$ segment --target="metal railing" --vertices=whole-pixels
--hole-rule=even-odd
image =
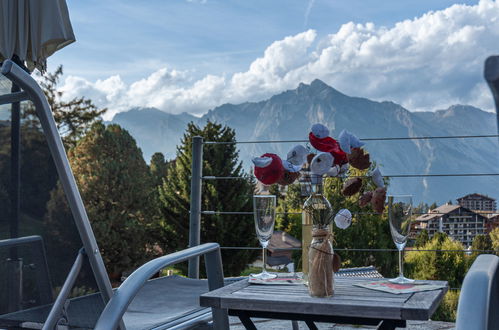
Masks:
[[[203,144],[210,145],[245,144],[278,143],[298,143],[309,142],[305,139],[295,140],[278,140],[256,141],[232,141],[228,142],[208,141],[203,141],[203,137],[195,136],[192,142],[192,167],[190,217],[189,247],[199,245],[200,241],[200,225],[201,215],[217,215],[221,214],[232,215],[238,214],[243,215],[251,215],[253,212],[222,211],[218,210],[201,210],[201,189],[203,180],[223,180],[246,179],[253,179],[250,177],[230,177],[202,176],[202,162]],[[485,61],[484,72],[484,77],[491,91],[495,104],[497,115],[497,125],[499,133],[499,56],[491,56]],[[361,138],[362,141],[386,141],[409,140],[459,139],[494,138],[499,138],[499,134],[488,134],[490,135],[465,135],[443,136],[396,137],[383,137]],[[499,176],[499,173],[454,173],[420,174],[396,174],[384,175],[385,177],[394,178],[442,177],[472,177]],[[199,258],[194,258],[189,260],[189,277],[197,278],[199,274]],[[242,248],[253,249],[249,247],[222,247],[222,249],[238,249]],[[397,251],[394,249],[387,249],[387,251]],[[439,213],[430,213],[434,215],[439,215]],[[467,253],[471,252],[466,250]]]
[[[238,177],[224,176],[202,176],[202,165],[203,145],[217,145],[257,143],[277,143],[300,142],[308,142],[308,140],[249,141],[220,142],[214,141],[203,141],[203,137],[197,136],[192,139],[192,168],[191,191],[190,218],[189,247],[195,246],[200,244],[200,231],[201,215],[253,215],[253,212],[213,210],[201,210],[201,202],[202,182],[205,180],[252,180],[255,178],[251,175]],[[394,174],[384,175],[384,177],[391,178],[410,178],[433,177],[472,177],[499,176],[499,173],[441,173],[437,174]],[[406,137],[376,138],[362,139],[371,141],[388,140],[407,140],[430,139],[450,139],[495,138],[499,137],[499,135],[471,135],[467,136],[459,135],[457,136],[442,136]],[[199,258],[194,258],[189,260],[188,276],[192,278],[198,278],[199,274]],[[396,249],[334,249],[338,251],[359,252],[396,252]],[[230,247],[222,246],[221,249],[228,250],[256,250],[261,247]],[[479,252],[475,250],[438,250],[444,252],[463,252],[468,253]],[[413,213],[416,215],[445,215],[446,213],[435,212]],[[370,212],[354,212],[351,214],[355,216],[362,215],[378,215],[378,213]],[[298,215],[302,212],[279,212],[276,214],[285,215]],[[288,250],[301,250],[301,248],[287,249]],[[410,250],[413,251],[428,251],[426,250]],[[480,251],[492,253],[493,251]]]

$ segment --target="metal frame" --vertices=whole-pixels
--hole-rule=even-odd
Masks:
[[[314,330],[318,329],[314,322],[334,323],[377,326],[377,330],[393,330],[397,327],[406,328],[406,320],[397,320],[369,318],[350,317],[330,316],[309,314],[293,313],[285,313],[273,312],[259,311],[239,310],[231,309],[228,311],[228,315],[240,317],[239,318],[246,329],[255,330],[257,329],[251,319],[251,317],[259,318],[288,320],[297,321],[304,321],[307,325],[309,329]]]
[[[497,120],[498,130],[499,133],[499,56],[491,56],[486,59],[484,67],[484,77],[488,84],[489,88],[490,88],[495,102]]]
[[[222,262],[219,243],[206,243],[198,246],[193,247],[151,260],[133,272],[116,290],[113,297],[106,306],[95,326],[94,330],[104,330],[115,329],[133,299],[140,290],[151,277],[162,269],[169,266],[201,255],[205,255],[205,261],[208,278],[208,286],[210,291],[224,286]],[[212,308],[212,311],[215,329],[229,329],[227,311],[219,308]],[[184,328],[187,324],[182,325]]]
[[[47,263],[45,249],[42,237],[37,235],[30,236],[0,240],[0,248],[16,248],[22,246],[33,245],[31,252],[33,255],[33,259],[38,260],[35,269],[37,273],[36,279],[39,295],[40,304],[48,304],[52,302],[52,288],[50,279],[50,275]],[[20,263],[20,272],[22,268],[22,259],[18,259]],[[16,285],[11,285],[12,289],[16,289]],[[21,275],[18,279],[22,279]]]
[[[201,199],[202,187],[202,170],[203,148],[203,138],[199,136],[195,136],[192,140],[191,190],[190,195],[190,211],[189,234],[189,247],[193,247],[200,244]],[[188,276],[191,278],[199,278],[199,257],[196,257],[189,260],[188,269]]]
[[[49,105],[42,90],[33,78],[11,60],[6,60],[1,67],[1,73],[23,90],[34,104],[51,153],[65,194],[85,249],[99,289],[105,304],[109,301],[113,294],[111,284],[107,275],[106,269],[94,235],[85,209],[71,169]],[[22,96],[17,93],[15,97]]]
[[[44,324],[42,330],[49,330],[54,329],[60,321],[63,311],[66,300],[68,299],[75,282],[83,264],[83,260],[86,254],[83,248],[79,250],[79,251],[76,259],[63,285],[59,294],[56,299]]]

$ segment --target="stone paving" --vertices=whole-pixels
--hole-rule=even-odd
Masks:
[[[455,329],[455,323],[432,321],[409,321],[405,329],[414,330],[446,330]],[[254,323],[258,330],[268,330],[273,329],[277,330],[292,329],[291,321],[258,319],[253,319]],[[369,326],[361,326],[345,325],[326,323],[315,323],[319,329],[349,330],[370,329],[374,329],[377,327]],[[230,330],[243,330],[245,329],[237,317],[230,317]],[[309,329],[304,322],[298,322],[299,326],[299,329]],[[400,330],[405,328],[396,328]]]

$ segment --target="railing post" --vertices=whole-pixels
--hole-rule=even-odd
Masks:
[[[192,140],[192,156],[191,179],[190,206],[189,240],[189,247],[193,247],[200,244],[201,197],[202,179],[203,146],[203,138],[199,136],[195,136]],[[199,257],[195,257],[190,259],[189,258],[188,273],[189,278],[199,278]]]

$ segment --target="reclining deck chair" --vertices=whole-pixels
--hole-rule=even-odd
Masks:
[[[478,256],[467,273],[464,280],[459,299],[456,326],[456,330],[491,330],[499,328],[499,256],[484,254]]]
[[[152,260],[140,267],[127,278],[121,286],[113,291],[96,241],[74,178],[49,105],[41,89],[32,77],[12,61],[6,60],[1,67],[1,73],[14,84],[20,87],[22,91],[0,96],[0,104],[14,103],[26,100],[33,102],[62,186],[78,232],[82,247],[64,272],[65,279],[55,300],[52,299],[53,285],[47,266],[43,237],[38,235],[27,237],[13,237],[0,241],[0,248],[14,250],[16,255],[26,253],[24,265],[21,258],[8,261],[16,265],[8,274],[7,280],[16,280],[7,284],[9,295],[6,300],[23,300],[22,284],[19,280],[22,271],[31,267],[37,270],[34,279],[28,285],[36,288],[34,298],[22,304],[17,301],[17,306],[11,306],[5,310],[0,309],[0,328],[33,328],[54,329],[61,325],[71,328],[86,329],[113,329],[117,327],[124,329],[151,329],[184,328],[205,325],[212,319],[214,328],[228,328],[228,319],[225,310],[199,308],[199,294],[221,287],[224,283],[220,249],[217,243],[207,243]],[[193,258],[205,255],[208,280],[201,280],[172,276],[149,280],[156,273],[167,266]],[[95,288],[98,293],[89,294],[70,299],[71,291],[83,267],[89,267],[95,283]],[[34,168],[38,164],[31,164]]]

